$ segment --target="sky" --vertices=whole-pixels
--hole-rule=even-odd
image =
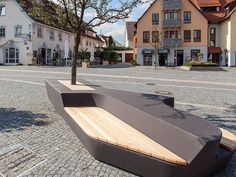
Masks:
[[[110,35],[114,37],[113,38],[123,45],[124,45],[125,35],[125,22],[128,21],[137,21],[147,9],[148,8],[150,4],[147,3],[139,5],[136,9],[135,7],[134,11],[130,14],[128,19],[117,22],[118,23],[110,24],[108,23],[100,26],[96,28],[95,27],[95,31],[99,34],[103,33],[101,34],[108,36]]]

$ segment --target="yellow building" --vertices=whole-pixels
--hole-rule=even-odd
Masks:
[[[139,65],[154,65],[157,60],[157,65],[164,66],[181,66],[189,59],[197,59],[201,56],[202,61],[209,61],[224,65],[235,66],[235,60],[231,61],[235,54],[234,40],[229,41],[234,36],[231,31],[234,23],[236,26],[236,15],[232,15],[235,1],[231,0],[210,0],[206,1],[200,0],[155,0],[140,18],[135,25],[137,29],[137,33],[134,39],[135,46],[134,53],[134,57]],[[226,60],[222,54],[222,51],[227,51]],[[230,8],[227,16],[227,6],[231,7]],[[222,39],[226,36],[226,32],[228,35],[227,39]]]

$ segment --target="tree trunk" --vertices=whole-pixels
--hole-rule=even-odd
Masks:
[[[79,52],[80,38],[80,31],[78,32],[77,33],[75,40],[74,53],[72,61],[72,65],[71,76],[71,85],[76,85],[77,68],[77,61]]]

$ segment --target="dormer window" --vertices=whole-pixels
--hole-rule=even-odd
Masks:
[[[6,14],[6,9],[5,5],[2,5],[1,3],[0,8],[0,16],[5,16]]]
[[[215,12],[219,11],[219,7],[203,7],[201,8],[202,12]]]

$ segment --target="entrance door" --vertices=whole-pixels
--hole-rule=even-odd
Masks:
[[[220,54],[212,54],[212,63],[215,63],[220,65]]]
[[[14,65],[19,63],[19,49],[14,47],[10,47],[10,48],[5,49],[5,56],[4,54],[5,58],[5,64],[10,64],[8,65],[12,64]]]
[[[152,66],[152,54],[144,54],[143,57],[143,65],[146,66]]]
[[[46,65],[46,50],[47,49],[43,48],[41,50],[41,57],[43,65]]]
[[[159,54],[159,66],[166,66],[167,56],[167,54]]]
[[[126,53],[125,56],[125,62],[131,62],[131,61],[133,58],[133,53]]]
[[[51,49],[47,49],[47,63],[45,64],[50,64],[48,65],[52,64],[52,50]]]
[[[178,49],[177,54],[176,66],[183,66],[184,62],[184,51],[183,50],[179,50]],[[175,52],[175,58],[176,56],[176,50]]]

